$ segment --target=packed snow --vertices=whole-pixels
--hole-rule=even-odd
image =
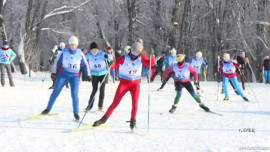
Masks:
[[[147,133],[148,103],[148,84],[145,78],[142,79],[137,117],[137,129],[136,133],[132,133],[127,122],[130,118],[131,108],[131,98],[129,93],[126,94],[117,108],[108,120],[105,127],[101,127],[73,133],[70,129],[78,127],[78,122],[75,121],[73,116],[70,89],[64,88],[55,103],[51,113],[56,113],[59,115],[47,116],[37,119],[21,120],[33,115],[39,114],[45,109],[52,90],[48,89],[52,84],[49,73],[42,72],[38,73],[32,73],[31,79],[26,75],[23,76],[18,73],[14,73],[14,80],[16,87],[0,87],[0,152],[7,152],[78,152],[101,151],[125,152],[130,151],[146,152],[151,151],[159,152],[169,151],[183,152],[191,151],[220,152],[253,151],[270,151],[270,85],[266,85],[262,83],[248,83],[244,92],[251,102],[246,102],[230,88],[230,102],[223,102],[224,94],[219,94],[217,99],[218,82],[201,82],[201,87],[203,91],[201,98],[204,104],[214,111],[223,114],[222,116],[204,112],[193,99],[185,89],[174,115],[168,112],[173,104],[175,93],[172,78],[162,90],[156,91],[161,85],[160,78],[156,78],[154,82],[150,84],[150,129]],[[92,89],[91,82],[81,82],[79,95],[80,99],[80,109],[82,112],[87,105]],[[104,104],[104,111],[106,111],[113,99],[115,91],[119,83],[117,80],[115,84],[110,83],[106,85],[106,94]],[[102,117],[104,113],[97,111],[97,106],[98,100],[96,100],[94,105],[93,112],[87,113],[82,125],[91,124]],[[221,83],[219,86],[219,93],[221,90]],[[81,118],[85,113],[80,113]],[[6,77],[6,85],[9,81]]]

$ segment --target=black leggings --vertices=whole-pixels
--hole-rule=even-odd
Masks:
[[[104,79],[107,79],[103,77],[105,77],[105,76],[105,75],[102,76],[92,76],[92,89],[93,87],[92,91],[88,104],[89,111],[91,109],[92,109],[95,99],[95,96],[97,92],[99,83],[100,83],[103,81],[104,82],[101,84],[100,89],[99,98],[99,102],[98,107],[101,108],[103,107],[103,104],[105,92],[105,87],[106,83],[105,80],[104,81],[103,80]],[[106,74],[106,78],[107,76]]]

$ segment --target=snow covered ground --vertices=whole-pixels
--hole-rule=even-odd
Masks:
[[[245,102],[230,89],[230,102],[223,102],[224,94],[219,94],[219,101],[216,100],[217,96],[217,82],[201,82],[201,87],[204,91],[201,100],[212,110],[223,114],[223,116],[216,115],[204,112],[191,97],[186,90],[184,92],[175,114],[168,113],[175,96],[174,87],[171,79],[162,91],[155,91],[160,85],[159,77],[151,86],[150,127],[150,132],[147,133],[147,123],[148,85],[145,80],[142,80],[137,119],[137,126],[140,133],[134,134],[130,132],[129,125],[126,121],[130,119],[131,107],[131,99],[129,93],[125,96],[106,124],[107,128],[97,128],[85,131],[77,132],[71,132],[71,129],[78,126],[78,122],[75,122],[73,116],[70,89],[63,89],[54,106],[51,112],[59,114],[55,116],[48,116],[33,120],[27,120],[21,121],[22,118],[41,113],[45,108],[52,90],[48,89],[52,83],[49,77],[50,74],[46,74],[45,83],[41,83],[46,73],[34,73],[32,78],[18,74],[14,74],[14,80],[16,87],[12,88],[7,85],[4,88],[0,86],[0,152],[64,152],[115,151],[120,152],[135,151],[142,152],[149,151],[162,152],[166,151],[170,152],[175,151],[181,152],[194,151],[217,152],[256,151],[270,151],[270,85],[255,83],[250,84],[252,91],[248,86],[245,95],[253,102]],[[83,110],[87,105],[92,88],[90,82],[81,82],[79,97],[80,97],[80,110]],[[105,110],[111,104],[118,82],[109,84],[106,87],[106,95],[104,103]],[[84,123],[91,124],[102,116],[102,112],[88,113],[85,118]],[[93,108],[97,111],[97,99]],[[254,94],[255,94],[259,102],[255,99]],[[7,78],[5,83],[9,84]],[[82,118],[83,113],[79,114]]]

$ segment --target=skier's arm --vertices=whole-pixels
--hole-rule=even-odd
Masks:
[[[165,69],[168,64],[169,60],[168,61],[168,56],[163,62],[162,69]]]
[[[11,52],[10,50],[11,54],[10,55],[10,61],[9,59],[10,62],[14,60],[16,56],[16,55],[10,48]]]
[[[194,68],[190,65],[189,64],[188,68],[191,74],[192,73],[194,76],[194,82],[197,83],[198,83],[198,74]]]
[[[233,61],[233,65],[238,69],[240,68],[238,64],[234,62]]]
[[[57,70],[58,69],[59,69],[62,64],[63,57],[63,53],[61,53],[56,60],[54,64],[56,65],[53,66],[53,70],[52,73],[56,74]]]
[[[84,54],[82,53],[81,65],[83,66],[85,74],[88,76],[90,76],[90,70],[88,64],[88,63]]]
[[[167,69],[165,73],[164,74],[164,79],[167,80],[174,71],[172,66],[171,68]]]
[[[261,65],[260,70],[263,70],[264,64],[264,60]]]
[[[149,67],[150,65],[150,59],[147,57],[143,55],[141,55],[143,65],[146,65],[144,66]],[[151,57],[151,68],[154,67],[155,63],[155,58],[153,54]]]
[[[117,68],[124,63],[125,59],[125,56],[123,56],[119,57],[117,60],[116,58],[115,64],[115,68]]]

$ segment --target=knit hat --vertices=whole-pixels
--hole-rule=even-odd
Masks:
[[[3,43],[3,47],[5,45],[9,45],[9,41],[8,40],[4,40]]]
[[[109,45],[108,50],[112,49],[111,45],[110,47]]]
[[[269,56],[265,56],[264,59],[264,60],[268,60],[269,58]]]
[[[136,53],[139,54],[142,52],[143,47],[142,43],[138,42],[137,42],[133,43],[133,45],[131,47],[131,51]]]
[[[90,45],[90,50],[95,49],[93,48],[98,49],[98,45],[94,42],[93,41]]]
[[[116,51],[120,54],[121,52],[121,50]]]
[[[240,54],[244,54],[245,56],[245,52],[246,51],[242,50],[241,49]]]
[[[176,59],[178,62],[182,62],[184,60],[185,56],[184,54],[178,54],[176,58]]]
[[[59,45],[60,48],[65,48],[65,43],[63,42],[62,41]]]
[[[196,53],[196,57],[201,58],[202,56],[202,51],[201,53],[200,51]]]
[[[176,53],[176,51],[174,47],[171,51],[170,49],[170,53]]]
[[[143,46],[143,40],[140,38],[138,38],[134,41],[137,42],[138,42],[142,44]]]
[[[131,48],[128,44],[126,47],[125,45],[124,51],[132,49]]]
[[[69,45],[74,44],[78,45],[79,41],[77,37],[75,36],[71,36],[68,41],[69,41]]]

